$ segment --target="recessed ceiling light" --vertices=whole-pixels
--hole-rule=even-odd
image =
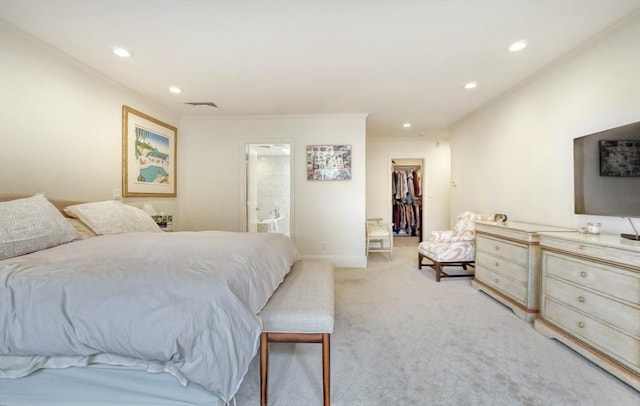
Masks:
[[[132,56],[132,53],[129,51],[123,48],[119,47],[114,47],[113,49],[113,53],[118,56],[125,58],[128,58]]]
[[[169,89],[170,92],[175,94],[179,94],[182,93],[182,89],[180,87],[174,86],[170,86]]]
[[[527,47],[527,41],[525,40],[520,40],[511,44],[508,49],[511,52],[517,52],[522,50]]]
[[[409,122],[403,124],[404,129],[405,128],[409,128],[411,127],[411,123],[407,123]]]
[[[473,89],[477,87],[478,86],[477,82],[473,81],[465,84],[464,87],[466,89]]]

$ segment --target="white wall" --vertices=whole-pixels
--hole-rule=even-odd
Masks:
[[[506,213],[510,219],[543,224],[580,228],[590,221],[602,222],[602,233],[618,234],[632,231],[626,219],[612,217],[575,215],[573,193],[573,139],[578,137],[640,120],[640,19],[634,21],[591,46],[577,56],[508,95],[501,98],[452,128],[451,145],[452,180],[459,186],[452,188],[452,212],[458,212],[465,209]]]
[[[380,217],[387,222],[391,222],[392,203],[391,198],[391,159],[396,158],[410,158],[423,159],[424,163],[422,178],[423,182],[422,188],[423,192],[423,235],[425,239],[429,232],[435,230],[450,229],[449,196],[450,168],[450,150],[446,132],[435,133],[424,138],[408,137],[403,139],[393,138],[367,138],[367,178],[366,189],[367,217],[373,218]]]
[[[358,115],[322,116],[228,117],[212,118],[182,117],[180,127],[182,134],[177,158],[181,163],[178,175],[179,192],[181,198],[180,215],[182,228],[197,230],[213,229],[231,231],[244,231],[245,213],[245,178],[244,159],[245,143],[291,143],[294,169],[293,189],[292,236],[301,254],[306,257],[326,257],[339,266],[367,266],[364,251],[365,193],[365,114]],[[347,144],[352,146],[352,179],[347,181],[307,181],[306,176],[306,145]],[[320,249],[326,241],[326,250]]]
[[[163,110],[108,80],[47,45],[0,20],[0,127],[0,193],[33,193],[44,190],[49,197],[82,201],[112,199],[114,189],[121,189],[122,159],[122,105],[127,105],[172,125],[176,125],[178,117]],[[166,199],[127,199],[127,202],[150,201],[160,210],[170,213],[177,210],[177,200]]]

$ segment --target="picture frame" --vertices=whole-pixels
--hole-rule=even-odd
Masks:
[[[318,181],[331,180],[329,181],[340,180],[351,180],[351,145],[307,145],[306,151],[307,180]]]
[[[123,197],[177,197],[177,128],[123,104],[122,113],[122,185]]]

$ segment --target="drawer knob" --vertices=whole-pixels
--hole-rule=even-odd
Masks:
[[[494,279],[494,281],[495,283],[499,283],[499,279],[495,278],[497,279]]]
[[[581,296],[579,296],[578,299],[578,301],[582,303],[585,302],[585,298]]]
[[[580,276],[582,277],[586,277],[587,275],[588,274],[584,271],[582,271],[581,273],[580,271]]]
[[[494,248],[496,251],[500,250],[500,247],[499,246],[495,246]]]
[[[586,248],[584,244],[583,246],[582,244],[577,247],[579,250],[584,250]]]
[[[578,322],[578,326],[581,328],[584,328],[585,326],[586,325],[582,322]]]
[[[498,263],[497,261],[494,265],[496,266],[494,267],[499,267],[500,265],[499,261]]]

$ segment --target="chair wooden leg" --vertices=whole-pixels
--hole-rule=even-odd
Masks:
[[[330,334],[326,333],[322,333],[322,348],[323,356],[322,354],[323,372],[323,392],[324,406],[330,406]]]
[[[268,337],[267,333],[262,333],[260,338],[261,342],[260,355],[260,379],[261,401],[261,406],[267,406],[267,393],[268,383],[267,379],[268,371]]]
[[[435,278],[436,282],[440,282],[442,270],[442,264],[438,262],[435,262],[434,271],[435,269]]]

